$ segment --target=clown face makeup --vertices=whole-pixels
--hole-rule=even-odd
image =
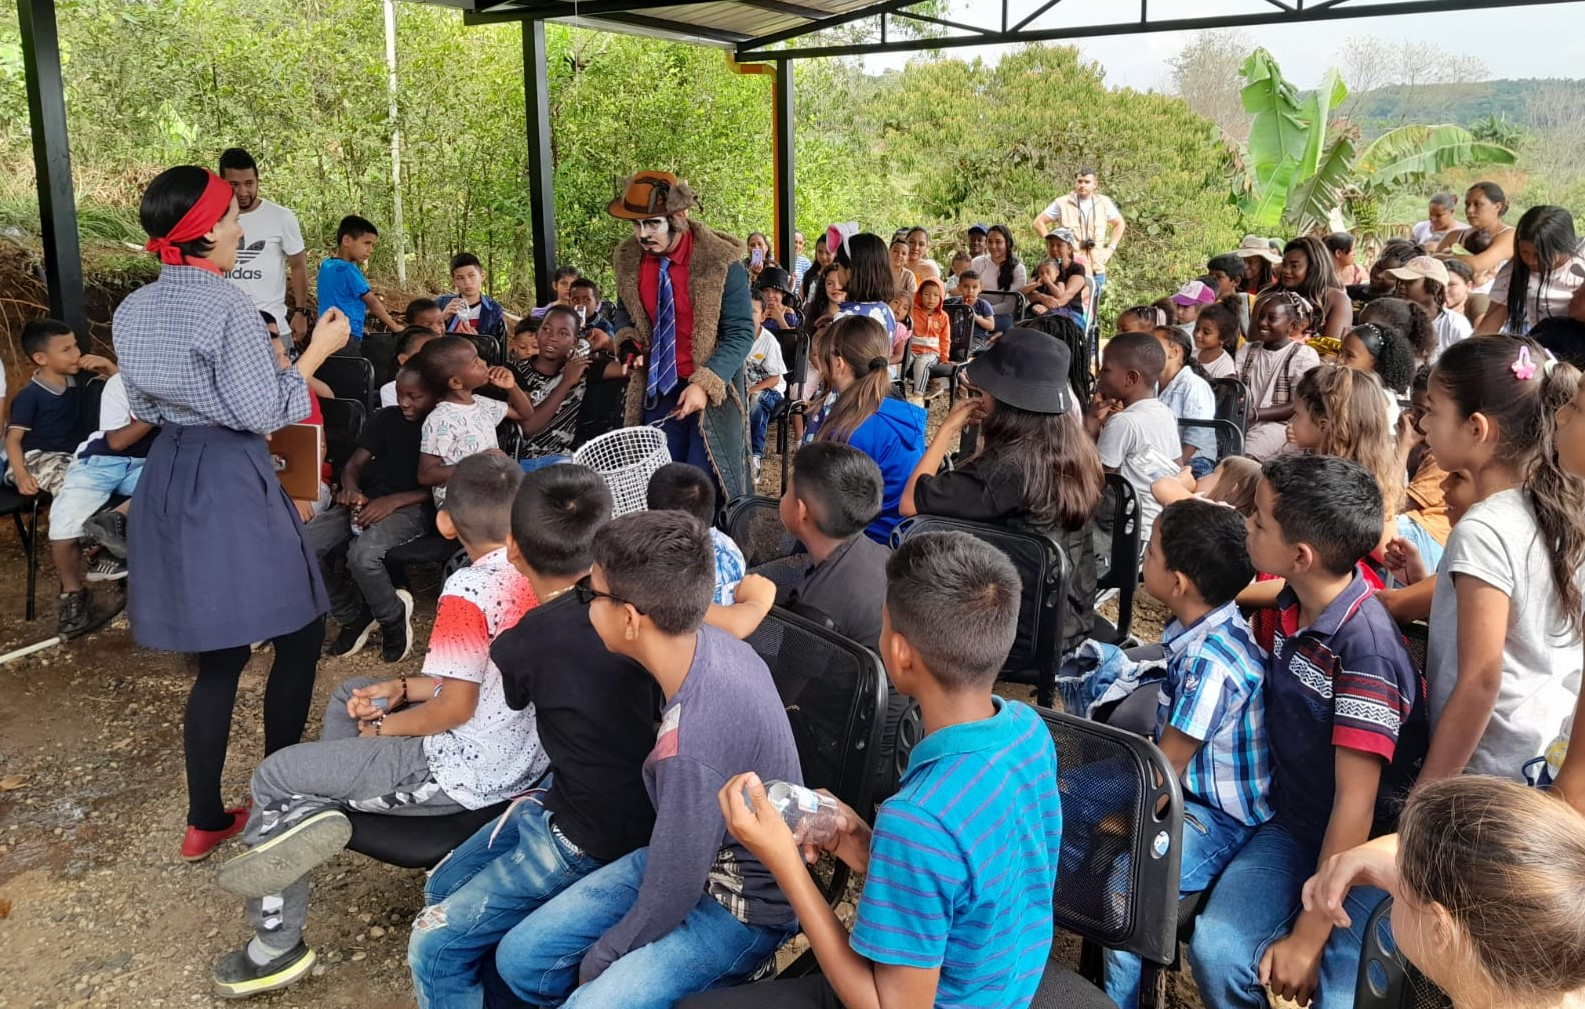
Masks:
[[[676,237],[668,217],[647,218],[633,222],[633,233],[644,251],[657,255],[663,254],[671,249],[675,242]]]

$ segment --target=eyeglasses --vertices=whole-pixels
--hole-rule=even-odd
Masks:
[[[631,606],[642,615],[643,611],[630,601],[612,593],[595,590],[587,577],[574,584],[574,592],[580,603],[587,606],[597,599],[606,599],[618,605],[627,605]]]

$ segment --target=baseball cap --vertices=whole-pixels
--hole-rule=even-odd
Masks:
[[[1433,280],[1445,286],[1449,279],[1447,268],[1442,261],[1430,256],[1417,256],[1405,263],[1402,267],[1386,271],[1388,275],[1397,279],[1410,280],[1421,278]]]
[[[980,223],[974,223],[967,230],[968,233],[972,233],[977,231],[983,234],[988,234],[989,229],[987,225]]]
[[[1194,280],[1187,283],[1175,294],[1171,297],[1171,301],[1175,304],[1183,306],[1202,305],[1209,304],[1216,300],[1216,291],[1199,280]]]
[[[1064,226],[1050,230],[1043,236],[1047,240],[1054,239],[1059,239],[1067,243],[1071,246],[1078,245],[1076,237],[1072,231]]]

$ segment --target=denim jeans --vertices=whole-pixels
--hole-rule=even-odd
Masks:
[[[1436,540],[1424,527],[1415,522],[1408,515],[1398,514],[1396,521],[1398,535],[1410,540],[1418,549],[1427,571],[1436,571],[1445,550],[1444,545]]]
[[[1196,925],[1188,954],[1193,976],[1206,1009],[1267,1009],[1268,1001],[1257,974],[1260,961],[1269,945],[1287,936],[1301,907],[1300,896],[1303,883],[1316,869],[1319,849],[1299,841],[1284,826],[1270,821],[1257,830],[1224,871]],[[1386,895],[1379,889],[1358,886],[1349,892],[1344,905],[1353,923],[1349,929],[1334,928],[1323,951],[1319,983],[1311,1009],[1349,1009],[1353,1006],[1364,929],[1371,913]]]
[[[750,418],[751,454],[757,458],[764,455],[769,422],[772,415],[779,407],[784,399],[783,394],[772,388],[763,390],[751,398]]]
[[[424,910],[417,917],[410,936],[408,959],[420,1009],[478,1009],[484,999],[478,975],[483,961],[492,954],[498,942],[545,903],[602,864],[576,848],[552,827],[552,814],[532,798],[513,807],[502,822],[487,823],[437,867],[426,885]]]
[[[382,520],[364,529],[355,537],[351,534],[351,509],[338,505],[318,515],[302,528],[304,539],[315,552],[332,602],[332,616],[339,625],[346,626],[357,620],[364,607],[382,625],[397,624],[403,619],[405,610],[384,564],[384,557],[390,550],[426,535],[433,527],[433,518],[426,504],[418,503],[399,508]],[[346,577],[335,578],[329,562],[343,546],[346,550]]]
[[[547,467],[571,461],[571,457],[563,454],[553,454],[549,455],[523,459],[518,462],[524,473],[531,473]]]
[[[1181,855],[1180,898],[1207,889],[1255,831],[1219,810],[1191,800],[1186,800]],[[1134,1009],[1138,1003],[1141,968],[1139,957],[1131,953],[1108,949],[1104,951],[1106,993],[1120,1009]]]
[[[634,906],[647,862],[647,849],[640,849],[579,880],[512,930],[499,944],[495,962],[502,978],[517,996],[536,1006],[564,1005],[569,1009],[669,1009],[684,995],[741,982],[754,973],[797,928],[796,920],[780,926],[743,924],[702,889],[699,899],[680,924],[664,936],[619,958],[595,979],[579,986],[579,968],[586,952]]]

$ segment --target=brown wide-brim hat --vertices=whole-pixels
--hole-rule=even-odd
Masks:
[[[669,172],[647,171],[634,174],[623,182],[621,194],[608,204],[608,213],[620,219],[635,221],[664,216],[669,216],[694,207],[698,201],[688,184]]]

